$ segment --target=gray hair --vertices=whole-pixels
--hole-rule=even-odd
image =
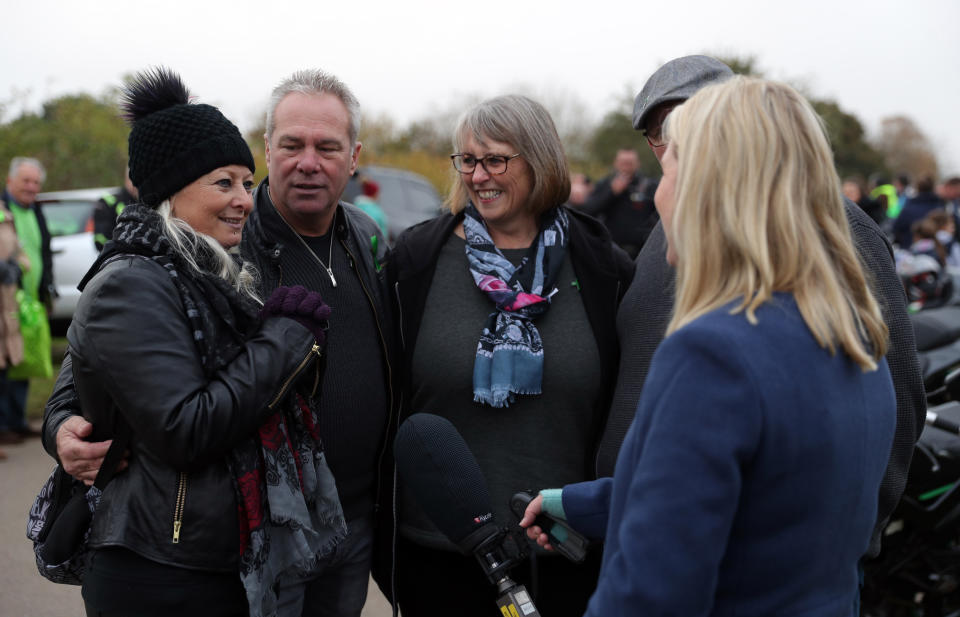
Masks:
[[[356,144],[360,128],[360,106],[359,102],[352,92],[344,83],[334,76],[319,69],[304,69],[296,72],[282,82],[272,91],[266,117],[266,134],[268,141],[272,136],[274,128],[274,116],[276,108],[285,97],[292,93],[299,93],[311,95],[330,94],[335,96],[343,103],[347,110],[349,119],[349,135],[351,146]]]
[[[165,234],[175,252],[195,271],[202,272],[194,257],[198,245],[203,243],[213,252],[215,262],[211,273],[225,280],[240,293],[252,299],[259,304],[263,304],[259,292],[259,275],[252,263],[244,263],[241,267],[229,252],[212,237],[194,230],[188,223],[173,215],[171,199],[166,199],[156,208],[163,222]]]
[[[20,167],[27,165],[31,165],[35,167],[39,170],[41,183],[45,182],[46,178],[46,172],[45,168],[39,160],[29,157],[18,157],[20,156],[12,158],[9,169],[8,178],[14,177],[18,172]]]
[[[570,177],[563,146],[549,112],[539,103],[525,96],[517,95],[504,95],[481,102],[461,115],[453,136],[454,151],[458,153],[462,151],[467,135],[472,134],[477,141],[489,140],[511,144],[530,167],[532,176],[532,187],[528,207],[536,215],[565,202],[570,194]],[[464,208],[468,200],[468,193],[460,173],[448,197],[447,204],[451,211],[458,212]]]

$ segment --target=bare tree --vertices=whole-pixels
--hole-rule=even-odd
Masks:
[[[882,153],[886,167],[893,173],[905,172],[915,179],[925,176],[937,177],[938,165],[932,144],[912,119],[903,114],[885,118],[881,122],[880,134],[876,140],[876,148]]]

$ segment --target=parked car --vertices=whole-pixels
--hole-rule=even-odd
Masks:
[[[62,332],[71,319],[80,296],[77,286],[98,255],[93,238],[93,213],[97,201],[106,193],[118,189],[106,187],[99,188],[39,193],[37,200],[45,216],[51,236],[51,247],[53,254],[53,277],[58,296],[54,301],[50,317],[53,330]]]
[[[360,179],[366,177],[379,184],[380,192],[378,202],[388,218],[388,240],[394,240],[405,228],[433,217],[440,213],[441,199],[430,182],[421,175],[405,170],[379,166],[362,166],[350,180],[344,192],[343,200],[352,203],[361,192]]]

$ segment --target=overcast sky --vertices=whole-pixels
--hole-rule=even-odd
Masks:
[[[769,77],[802,84],[814,97],[834,99],[875,134],[883,117],[904,113],[914,119],[935,145],[943,174],[960,174],[960,0],[810,0],[784,3],[767,0],[582,1],[552,0],[400,0],[371,2],[208,0],[97,0],[91,1],[13,0],[5,3],[0,48],[0,98],[14,114],[55,96],[80,91],[99,94],[128,74],[153,64],[164,64],[180,72],[189,88],[204,102],[216,104],[244,130],[256,124],[274,84],[298,68],[319,67],[337,74],[355,91],[366,113],[388,113],[401,123],[442,110],[470,95],[490,96],[518,89],[545,97],[580,101],[592,121],[610,109],[629,87],[637,91],[651,73],[666,60],[695,52],[756,57],[758,67]]]

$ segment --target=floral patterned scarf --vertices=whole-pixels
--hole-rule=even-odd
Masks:
[[[474,400],[498,408],[507,406],[515,400],[515,395],[533,395],[541,393],[543,366],[543,347],[539,332],[533,321],[548,310],[551,296],[556,292],[554,285],[563,260],[568,239],[568,218],[562,208],[556,207],[542,214],[539,234],[517,267],[504,257],[491,239],[485,223],[474,205],[469,202],[465,209],[464,228],[468,263],[476,285],[496,306],[485,323],[477,347],[473,378]]]

